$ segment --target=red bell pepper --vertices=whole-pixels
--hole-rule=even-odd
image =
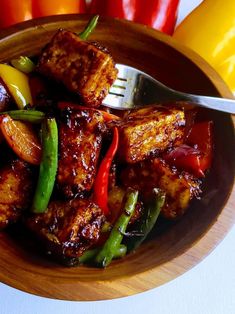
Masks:
[[[177,17],[178,10],[179,0],[150,0],[146,1],[140,0],[92,0],[90,8],[90,12],[106,16],[121,18],[144,24],[171,35],[173,33]]]
[[[99,167],[94,184],[94,194],[93,199],[96,204],[103,210],[103,212],[106,216],[109,214],[108,201],[108,190],[109,176],[111,165],[115,155],[118,148],[119,138],[119,133],[117,127],[114,127],[113,132],[113,137],[112,142],[108,150]]]
[[[84,13],[86,10],[86,4],[85,0],[56,0],[58,1],[50,0],[1,0],[0,19],[0,27],[7,27],[14,24],[31,19],[35,17],[45,16],[58,14],[77,13]]]
[[[204,173],[200,163],[201,159],[201,154],[199,150],[191,147],[187,145],[184,145],[177,147],[164,156],[164,159],[171,165],[175,166],[177,169],[186,171],[193,174],[197,177],[204,177]]]
[[[206,170],[210,168],[212,159],[213,142],[212,137],[212,133],[213,121],[207,122],[202,122],[194,124],[189,131],[185,141],[185,144],[181,146],[175,148],[164,156],[164,159],[170,164],[175,166],[179,169],[187,171],[193,174],[198,178],[206,176],[203,174]]]
[[[19,0],[1,0],[0,21],[0,27],[7,27],[11,25],[19,22],[28,20],[32,18],[31,5],[31,0],[23,0],[25,1]]]
[[[210,168],[212,160],[213,142],[213,122],[211,121],[205,121],[207,122],[202,122],[194,124],[190,130],[186,138],[186,143],[191,146],[193,146],[199,150],[203,155],[201,158],[200,163],[203,171]]]
[[[114,17],[122,18],[123,19],[134,20],[137,0],[126,0],[128,1],[122,0],[111,0],[113,1],[107,0],[94,0],[91,2],[90,9],[90,13],[96,13],[100,15]]]
[[[135,22],[145,24],[163,32],[172,35],[175,27],[177,16],[178,10],[179,0],[152,0],[146,1],[138,0],[136,6]]]

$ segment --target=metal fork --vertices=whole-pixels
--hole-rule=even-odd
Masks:
[[[109,93],[103,101],[103,105],[112,108],[121,110],[128,109],[136,109],[150,105],[174,101],[175,102],[188,102],[192,104],[206,108],[217,110],[233,114],[235,114],[235,100],[213,97],[194,95],[181,92],[171,89],[149,75],[135,68],[121,64],[117,64],[116,66],[119,72],[118,77],[110,89]]]

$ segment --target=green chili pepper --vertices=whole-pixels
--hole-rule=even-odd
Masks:
[[[165,193],[162,191],[158,189],[154,189],[153,191],[154,193],[153,197],[147,206],[147,209],[140,223],[140,229],[139,227],[140,234],[144,234],[141,236],[134,236],[129,238],[126,242],[128,252],[132,251],[136,249],[140,246],[140,245],[146,238],[154,226],[160,213],[162,207],[163,207],[165,200]]]
[[[109,265],[114,257],[116,252],[120,245],[123,238],[123,234],[125,233],[127,226],[133,213],[134,212],[138,197],[138,191],[130,190],[128,190],[126,198],[127,199],[124,208],[123,212],[118,219],[113,228],[111,232],[109,237],[105,243],[103,247],[97,255],[95,259],[95,263],[99,266],[101,267],[105,267]]]
[[[35,69],[35,65],[31,59],[26,56],[20,56],[19,58],[13,59],[10,61],[11,65],[20,71],[25,73],[27,74],[31,72]]]
[[[45,117],[45,115],[43,112],[35,110],[11,110],[13,111],[9,111],[0,113],[0,115],[3,114],[8,114],[11,118],[15,120],[19,120],[28,122],[38,124],[36,123],[41,123]]]
[[[94,29],[95,29],[96,26],[99,18],[99,15],[95,15],[88,23],[85,29],[80,33],[78,35],[82,40],[86,40]]]
[[[42,123],[42,158],[39,172],[39,176],[35,193],[31,210],[35,213],[42,213],[46,211],[53,189],[55,181],[57,169],[58,161],[58,131],[56,121],[54,118],[45,118]]]
[[[85,252],[84,253],[80,258],[79,256],[79,263],[82,264],[88,264],[93,262],[96,256],[100,251],[103,248],[94,248],[96,249],[92,249]],[[127,251],[127,247],[125,245],[121,244],[114,253],[114,254],[113,258],[115,259],[124,257],[125,256]]]

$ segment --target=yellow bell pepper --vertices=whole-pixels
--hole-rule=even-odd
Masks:
[[[9,65],[4,64],[0,64],[0,76],[3,81],[8,89],[11,95],[15,101],[19,109],[22,109],[28,104],[32,105],[33,103],[30,89],[29,84],[28,76],[25,74],[16,69]]]
[[[188,15],[176,29],[173,37],[195,51],[205,59],[209,64],[213,66],[229,86],[233,93],[235,93],[235,0],[204,0],[192,13]]]

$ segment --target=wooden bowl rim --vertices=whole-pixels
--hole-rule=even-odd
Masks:
[[[154,288],[174,279],[190,269],[204,259],[223,239],[233,225],[235,220],[235,187],[234,182],[230,195],[216,222],[210,226],[206,233],[201,235],[201,238],[191,245],[185,252],[166,263],[160,265],[153,269],[138,274],[133,277],[127,276],[117,280],[92,281],[87,283],[83,281],[69,282],[61,282],[60,278],[55,279],[55,287],[59,284],[61,288],[65,288],[65,293],[57,292],[56,288],[52,293],[38,290],[33,287],[23,285],[16,280],[8,280],[0,271],[0,280],[6,284],[23,291],[33,294],[46,297],[67,300],[102,300],[122,297],[142,292]],[[147,34],[157,40],[171,47],[179,52],[197,66],[208,78],[222,97],[233,98],[233,96],[226,84],[215,70],[203,59],[193,51],[181,45],[175,40],[169,36],[155,30],[151,28],[124,20],[115,19],[117,23],[130,27],[134,27],[137,33]],[[0,30],[0,44],[9,37],[14,36],[30,28],[34,29],[39,27],[43,24],[50,24],[72,20],[87,20],[92,16],[87,14],[79,15],[75,14],[64,15],[45,17],[32,20],[17,24],[6,29]],[[102,297],[87,295],[88,284],[92,284],[94,289],[102,289]],[[39,285],[46,285],[51,278],[37,274],[33,274],[39,277]],[[71,289],[75,290],[79,289],[79,294],[75,293],[67,296],[66,289]],[[113,18],[100,18],[104,21],[112,24]],[[175,262],[178,266],[187,264],[187,269],[179,267],[175,270]],[[169,274],[165,277],[161,278],[160,273]],[[146,281],[146,272],[151,279]],[[231,117],[234,125],[235,127],[235,117]],[[218,226],[221,226],[218,238]],[[110,293],[110,289],[116,292],[114,294]]]

